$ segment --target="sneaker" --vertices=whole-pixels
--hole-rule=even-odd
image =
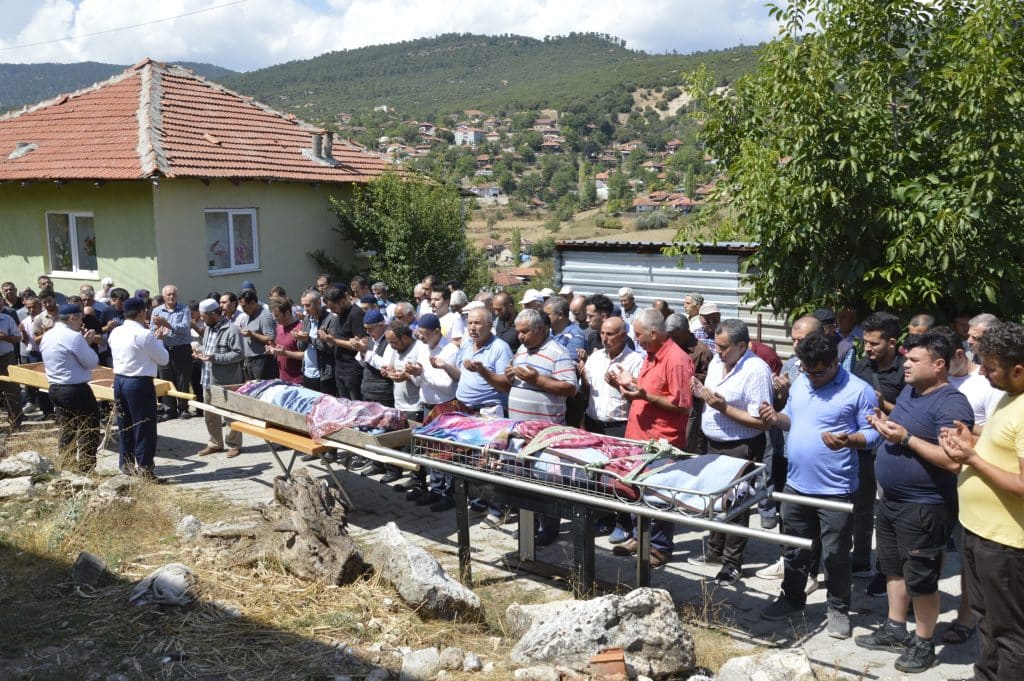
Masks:
[[[827,632],[830,637],[838,639],[848,639],[851,634],[851,626],[848,613],[843,612],[829,607],[827,614]]]
[[[805,594],[809,596],[819,589],[819,584],[817,575],[811,575],[808,577],[808,581],[805,588]]]
[[[806,606],[795,603],[789,599],[783,594],[778,597],[775,602],[763,609],[761,613],[761,618],[768,621],[777,621],[785,619],[802,612]]]
[[[613,531],[609,534],[608,539],[609,543],[615,545],[624,543],[631,538],[631,534],[629,533],[623,528],[616,526]]]
[[[722,565],[722,559],[719,557],[709,555],[705,553],[688,557],[687,562],[691,565],[702,567],[712,565]]]
[[[377,462],[372,462],[371,464],[363,468],[359,473],[360,476],[365,477],[370,477],[382,474],[386,472],[385,466]]]
[[[784,576],[784,560],[780,557],[778,561],[756,572],[755,575],[760,578],[765,579],[782,579]]]
[[[480,521],[479,527],[483,529],[499,529],[502,525],[502,514],[498,513],[490,512]]]
[[[401,470],[389,470],[380,478],[379,482],[386,484],[397,481],[403,477],[403,474]]]
[[[863,635],[855,637],[854,641],[857,646],[873,650],[878,650],[900,652],[906,650],[912,641],[912,637],[906,633],[901,637],[895,633],[893,629],[887,625],[885,623],[869,635]]]
[[[887,597],[887,588],[886,584],[887,580],[883,574],[877,573],[872,579],[865,589],[866,593],[869,597]]]
[[[932,641],[922,641],[915,636],[910,644],[897,659],[894,666],[899,671],[906,673],[920,673],[935,665],[937,657]]]
[[[861,565],[855,564],[852,566],[851,575],[855,578],[871,578],[875,575],[873,568],[870,564],[865,564]]]
[[[35,413],[39,412],[39,407],[35,404],[30,402],[26,403],[22,410],[24,414],[29,415],[35,414]]]
[[[488,511],[488,507],[487,503],[482,500],[478,498],[472,498],[468,500],[468,510],[478,513],[482,513]]]
[[[724,565],[715,577],[714,580],[718,586],[732,586],[738,583],[742,576],[740,571],[734,567],[726,565]]]
[[[773,515],[769,516],[760,516],[760,525],[763,530],[772,530],[778,526],[778,519],[777,515]]]

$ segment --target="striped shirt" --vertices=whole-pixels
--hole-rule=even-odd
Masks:
[[[723,396],[729,405],[745,411],[749,414],[756,415],[762,402],[771,403],[773,397],[772,374],[767,364],[748,349],[728,374],[720,355],[716,355],[710,364],[705,382],[705,387]],[[741,424],[705,403],[701,425],[704,435],[711,440],[720,441],[730,441],[755,437],[763,431]]]
[[[547,420],[558,423],[565,422],[566,397],[561,395],[553,395],[513,377],[509,394],[509,418],[516,420]],[[575,385],[577,380],[574,361],[563,347],[553,338],[549,338],[534,350],[529,350],[523,344],[516,352],[512,361],[512,366],[528,366],[533,368],[540,374]]]

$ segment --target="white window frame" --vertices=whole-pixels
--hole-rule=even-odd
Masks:
[[[98,279],[98,269],[93,270],[83,269],[79,267],[79,260],[77,232],[77,218],[87,217],[93,219],[95,233],[95,218],[93,212],[81,211],[54,210],[45,212],[46,247],[47,247],[46,255],[50,268],[49,276]],[[71,248],[72,266],[71,270],[64,270],[56,269],[56,263],[53,256],[49,217],[53,215],[64,215],[68,216],[69,236],[69,247]]]
[[[231,263],[227,268],[214,268],[209,265],[208,255],[204,252],[206,259],[207,271],[210,276],[216,276],[246,272],[258,271],[260,267],[259,230],[257,209],[253,208],[242,209],[228,208],[209,208],[204,210],[204,242],[209,248],[209,241],[206,232],[206,216],[212,213],[226,213],[228,217],[228,250]],[[233,224],[235,215],[248,215],[251,219],[253,258],[253,263],[242,265],[234,265],[234,258],[235,249]]]

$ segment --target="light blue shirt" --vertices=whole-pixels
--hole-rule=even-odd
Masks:
[[[320,372],[318,364],[318,355],[314,344],[319,326],[318,322],[312,315],[309,319],[309,341],[304,352],[303,363],[302,368],[303,374],[306,378],[315,379],[320,379]]]
[[[511,349],[504,340],[492,335],[486,344],[478,350],[471,338],[465,338],[456,358],[456,364],[461,371],[455,397],[464,404],[475,407],[505,403],[508,394],[497,391],[478,373],[467,370],[463,365],[463,361],[468,358],[479,362],[495,373],[504,374],[506,368],[512,359]]]
[[[834,379],[826,385],[816,389],[812,387],[807,376],[802,372],[790,388],[788,403],[783,411],[791,420],[787,445],[788,466],[787,483],[800,493],[813,495],[834,496],[851,494],[858,489],[858,450],[847,448],[833,452],[823,443],[822,432],[864,434],[867,444],[866,449],[873,449],[880,437],[878,432],[868,424],[867,418],[878,405],[874,390],[869,384],[840,367]]]
[[[85,340],[81,333],[75,331],[62,322],[57,322],[54,327],[45,333],[40,342],[40,347],[46,376],[49,383],[56,385],[65,385],[85,383],[92,379],[92,369],[98,366],[98,355]]]
[[[573,361],[577,361],[577,352],[578,350],[587,348],[587,340],[585,335],[578,325],[574,323],[570,323],[558,335],[552,332],[551,336],[567,351]]]
[[[173,310],[168,310],[164,304],[152,311],[152,317],[160,317],[166,319],[171,327],[171,332],[162,339],[164,344],[167,348],[191,344],[191,312],[188,306],[178,303]]]
[[[17,323],[8,315],[4,313],[0,313],[0,334],[21,337],[21,332]],[[15,344],[4,340],[0,340],[0,356],[8,354],[15,350]]]

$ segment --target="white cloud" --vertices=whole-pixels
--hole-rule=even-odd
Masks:
[[[585,31],[609,33],[625,39],[630,47],[652,52],[705,50],[761,42],[776,34],[761,0],[507,0],[504,4],[474,0],[443,4],[433,0],[245,0],[238,4],[211,10],[232,0],[167,0],[159,4],[134,0],[44,0],[34,4],[16,0],[0,0],[0,62],[69,62],[89,60],[128,64],[147,56],[170,61],[203,61],[245,71],[327,52],[454,32],[493,34],[514,33],[539,37]],[[201,12],[149,25],[92,35],[96,33],[196,12]],[[79,37],[51,42],[68,35]]]

